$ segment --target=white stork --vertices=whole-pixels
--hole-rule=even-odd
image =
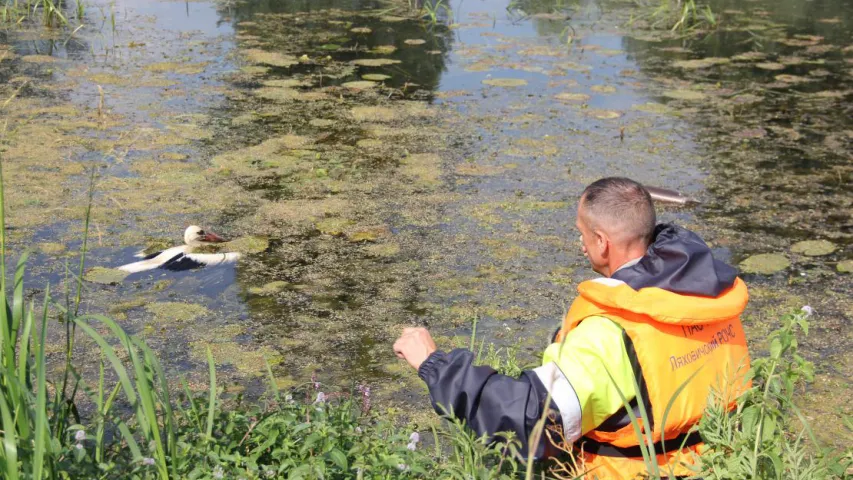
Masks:
[[[221,265],[235,262],[241,256],[239,252],[216,253],[196,252],[203,247],[227,241],[212,232],[206,232],[198,226],[190,226],[184,231],[184,245],[170,248],[146,255],[143,253],[137,254],[142,260],[118,267],[119,270],[131,273],[135,273],[158,268],[173,271],[184,271],[209,266]]]

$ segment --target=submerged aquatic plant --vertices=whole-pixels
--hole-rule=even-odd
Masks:
[[[655,3],[647,3],[642,0],[635,0],[643,12],[636,17],[632,16],[631,23],[640,19],[647,19],[653,28],[663,27],[675,31],[686,32],[692,30],[709,30],[717,28],[719,24],[718,18],[708,4],[699,3],[695,0],[659,0]]]
[[[40,21],[44,25],[49,27],[66,26],[70,24],[68,17],[63,11],[69,7],[69,2],[61,0],[4,0],[0,10],[0,21],[17,24],[26,21]],[[77,24],[82,24],[85,13],[85,5],[84,0],[76,0],[73,8],[76,13]]]

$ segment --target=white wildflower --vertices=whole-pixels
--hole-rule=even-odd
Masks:
[[[155,460],[153,458],[149,457],[143,457],[142,462],[142,464],[148,466],[152,466],[155,464]]]
[[[214,479],[223,479],[224,477],[224,472],[222,467],[221,466],[217,466],[214,470],[212,475]]]
[[[83,430],[77,430],[75,434],[75,439],[77,442],[81,442],[86,440],[86,432]]]
[[[411,442],[407,445],[407,449],[411,451],[415,451],[417,448],[417,446],[415,442]]]
[[[323,392],[319,392],[314,403],[324,403],[326,400],[326,396]]]
[[[404,464],[400,463],[402,464],[398,464],[397,467],[399,471],[404,472],[408,471],[410,467],[408,465]]]
[[[78,443],[75,445],[76,449],[81,450],[85,447],[83,445],[82,443]]]
[[[806,305],[801,308],[801,310],[805,315],[806,317],[810,317],[814,315],[814,310],[811,306],[807,305]]]
[[[412,443],[419,443],[420,439],[419,433],[418,432],[414,432],[410,435],[409,440]]]

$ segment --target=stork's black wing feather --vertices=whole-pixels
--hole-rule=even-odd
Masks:
[[[182,253],[179,253],[160,266],[157,268],[159,268],[171,271],[185,271],[200,268],[205,266],[205,264],[194,260]]]
[[[143,256],[140,261],[149,260],[163,253],[163,251],[156,251],[156,252]]]

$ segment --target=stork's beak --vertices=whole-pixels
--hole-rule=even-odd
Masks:
[[[226,242],[226,240],[213,233],[208,233],[202,237],[202,241],[210,243],[221,243]]]

